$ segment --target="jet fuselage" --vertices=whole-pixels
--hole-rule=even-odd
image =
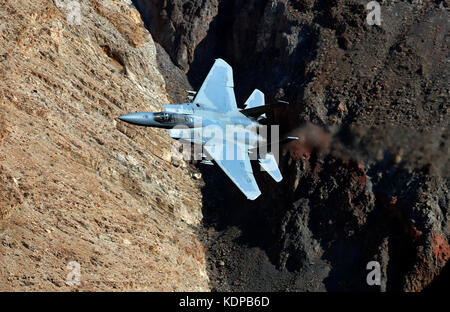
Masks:
[[[126,114],[119,117],[120,120],[136,125],[169,129],[175,129],[184,132],[182,136],[177,138],[187,140],[193,143],[204,143],[217,136],[220,130],[222,138],[248,144],[252,147],[256,147],[258,143],[266,142],[266,138],[258,134],[259,124],[258,122],[247,117],[238,111],[235,111],[225,114],[212,110],[197,107],[195,104],[189,103],[184,104],[164,105],[164,112],[142,112]],[[197,141],[201,137],[201,142]],[[234,135],[237,133],[241,135]]]

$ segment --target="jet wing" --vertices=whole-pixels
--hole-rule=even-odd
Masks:
[[[248,199],[253,200],[257,198],[261,193],[255,179],[248,154],[248,148],[242,145],[231,143],[227,146],[235,146],[235,151],[233,159],[227,159],[225,145],[222,141],[220,142],[215,142],[211,143],[209,142],[204,146],[204,150],[211,156],[219,166],[235,184],[246,196]]]
[[[231,66],[221,59],[217,59],[214,64],[192,103],[220,112],[227,112],[233,110],[237,110],[237,106],[234,91],[233,73]]]

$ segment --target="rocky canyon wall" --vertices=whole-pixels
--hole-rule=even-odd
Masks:
[[[185,72],[193,87],[198,88],[215,58],[222,57],[233,66],[238,101],[241,105],[255,87],[264,91],[268,99],[282,99],[290,102],[289,108],[270,117],[284,130],[298,134],[302,140],[287,147],[281,165],[284,180],[278,185],[254,167],[263,195],[252,203],[235,194],[235,189],[220,172],[204,167],[203,207],[206,229],[205,238],[212,286],[219,290],[391,290],[418,291],[433,286],[433,282],[441,273],[448,277],[449,241],[449,102],[448,38],[449,24],[448,1],[381,1],[381,25],[370,25],[366,22],[368,1],[340,0],[251,0],[247,1],[227,0],[135,0],[148,28],[176,66]],[[374,260],[381,264],[383,282],[379,287],[368,286],[366,264]],[[213,187],[219,182],[226,187],[217,190]]]
[[[190,177],[196,172],[190,167],[182,166],[176,167],[171,164],[171,140],[163,130],[131,127],[117,121],[116,117],[127,112],[159,110],[168,102],[164,81],[157,67],[155,43],[130,1],[73,1],[78,7],[69,6],[69,1],[13,1],[1,0],[0,5],[0,291],[99,291],[188,291],[209,289],[205,263],[205,250],[197,238],[196,229],[201,219],[201,182]],[[72,260],[79,264],[80,283],[71,283],[75,267]]]

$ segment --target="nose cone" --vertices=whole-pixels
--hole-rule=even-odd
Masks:
[[[150,126],[154,125],[154,122],[153,113],[129,113],[131,114],[127,114],[119,116],[118,119],[125,122],[136,125],[145,126]]]

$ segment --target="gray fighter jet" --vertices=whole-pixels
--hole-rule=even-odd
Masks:
[[[279,142],[273,139],[268,143],[268,139],[262,134],[260,122],[265,119],[266,112],[285,103],[278,103],[270,105],[265,105],[264,95],[260,90],[255,90],[246,102],[244,109],[238,109],[235,98],[232,67],[221,59],[217,59],[200,89],[198,93],[190,92],[192,103],[163,105],[163,112],[145,112],[133,113],[120,116],[120,120],[136,125],[163,128],[169,129],[169,137],[203,146],[202,157],[206,159],[204,163],[212,164],[213,159],[250,201],[256,199],[261,193],[255,180],[250,162],[250,158],[259,160],[261,166],[277,183],[283,179],[279,170],[273,150],[269,152],[267,147]],[[289,137],[285,140],[293,140],[298,139]]]

